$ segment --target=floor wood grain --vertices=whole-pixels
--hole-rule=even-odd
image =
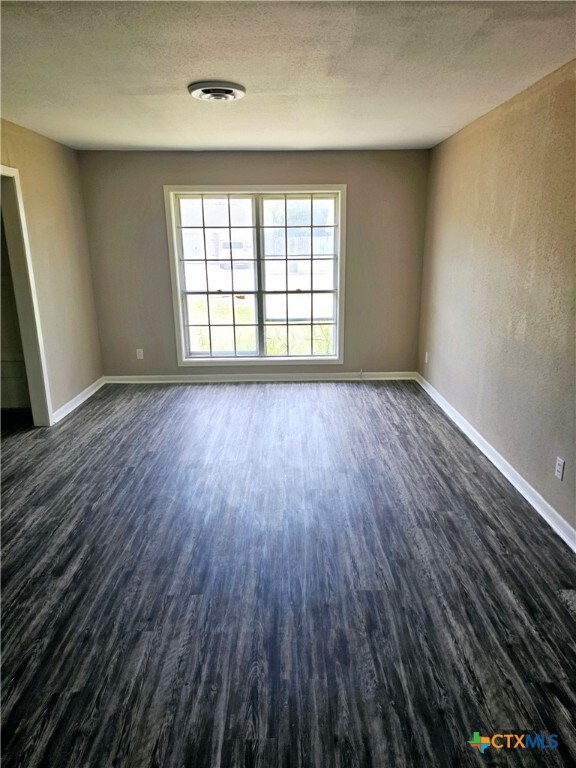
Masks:
[[[414,382],[165,386],[106,386],[54,429],[11,428],[3,437],[3,768],[248,768],[381,768],[576,765],[574,718],[576,703],[576,560],[566,546],[415,383]],[[488,734],[536,730],[559,733],[558,750],[473,750],[467,743],[475,730]]]

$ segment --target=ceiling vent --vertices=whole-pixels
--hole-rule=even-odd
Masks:
[[[245,88],[241,85],[229,82],[212,80],[214,81],[199,81],[188,84],[188,91],[194,98],[205,101],[228,101],[237,100],[243,98],[246,92]]]

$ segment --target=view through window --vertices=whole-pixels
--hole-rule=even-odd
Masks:
[[[303,359],[334,358],[338,357],[340,222],[340,191],[311,191],[307,192],[213,193],[175,193],[172,204],[176,286],[182,341],[182,358],[189,361],[222,358],[263,359]]]

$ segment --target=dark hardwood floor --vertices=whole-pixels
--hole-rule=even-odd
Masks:
[[[576,766],[576,557],[414,382],[165,386],[106,386],[71,416],[52,429],[15,428],[3,438],[3,768],[234,768],[247,765],[268,768],[459,768],[467,766]],[[557,750],[488,750],[482,755],[467,743],[476,730],[482,734],[547,731],[560,735]]]

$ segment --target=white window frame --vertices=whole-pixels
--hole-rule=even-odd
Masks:
[[[178,363],[179,367],[198,366],[240,366],[311,365],[342,364],[344,359],[345,254],[346,234],[346,185],[338,184],[315,184],[306,185],[164,185],[164,191],[174,317]],[[338,212],[338,276],[335,327],[335,347],[336,353],[332,356],[283,357],[279,356],[261,357],[221,357],[192,358],[186,356],[185,327],[182,297],[183,290],[180,274],[176,207],[179,194],[204,194],[225,193],[241,194],[298,193],[307,194],[315,193],[336,193]]]

